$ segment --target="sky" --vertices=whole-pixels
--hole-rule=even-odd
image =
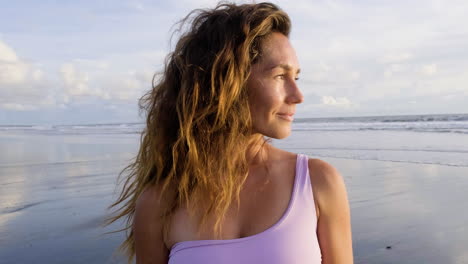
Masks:
[[[170,38],[174,24],[195,8],[213,8],[219,1],[203,0],[154,1],[132,0],[113,1],[95,0],[71,1],[67,0],[17,1],[0,0],[0,125],[41,124],[83,124],[137,122],[144,120],[138,109],[138,99],[151,88],[152,76],[163,68],[164,58],[174,45]],[[296,117],[320,117],[424,114],[468,113],[468,15],[468,1],[462,0],[392,0],[355,0],[301,0],[291,1],[273,1],[289,14],[292,21],[291,43],[295,47],[301,67],[299,85],[306,100],[297,107]],[[234,1],[241,4],[247,1]]]

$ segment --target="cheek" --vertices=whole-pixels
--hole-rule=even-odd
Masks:
[[[278,111],[279,106],[281,106],[281,96],[275,84],[264,80],[258,80],[250,82],[249,97],[249,103],[251,111],[251,115],[258,121],[259,118],[264,119],[270,119],[272,114]]]
[[[270,95],[266,94],[262,94],[257,96],[255,100],[251,102],[251,115],[254,121],[257,125],[264,124],[271,122],[274,118],[275,113],[279,112],[278,107],[278,103],[275,98]]]
[[[272,88],[268,89],[265,89],[263,93],[259,94],[257,102],[259,106],[270,112],[275,112],[279,110],[277,109],[281,104],[281,97],[279,93]]]

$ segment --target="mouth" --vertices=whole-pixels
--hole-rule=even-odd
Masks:
[[[294,113],[278,113],[277,115],[281,118],[285,120],[290,121],[292,122],[294,119]]]

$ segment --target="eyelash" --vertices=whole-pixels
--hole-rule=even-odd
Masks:
[[[280,79],[284,79],[286,75],[284,74],[279,74],[281,75],[277,75],[276,77],[280,77]],[[299,80],[299,77],[295,77],[294,80],[297,81]]]

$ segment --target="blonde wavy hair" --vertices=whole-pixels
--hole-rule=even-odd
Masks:
[[[124,250],[131,261],[135,254],[132,225],[136,202],[139,196],[147,187],[157,185],[161,187],[160,197],[169,197],[161,212],[164,238],[168,235],[172,213],[181,206],[186,206],[191,216],[199,215],[197,221],[199,229],[206,224],[209,215],[214,215],[216,220],[213,228],[216,238],[220,237],[224,216],[233,202],[239,203],[239,195],[248,173],[247,150],[254,140],[264,140],[263,137],[254,139],[246,85],[250,72],[251,65],[257,62],[262,55],[260,47],[263,40],[274,31],[288,36],[290,31],[290,20],[287,14],[272,3],[246,4],[239,5],[228,3],[220,3],[215,8],[204,10],[198,9],[193,11],[179,23],[179,33],[184,26],[189,25],[186,30],[181,34],[173,52],[167,56],[164,70],[157,81],[153,77],[153,88],[140,99],[139,106],[146,116],[146,126],[141,135],[139,151],[133,162],[120,172],[119,179],[125,174],[122,190],[118,199],[109,208],[120,206],[108,220],[108,224],[122,218],[126,218],[126,225],[127,237],[119,249]]]

